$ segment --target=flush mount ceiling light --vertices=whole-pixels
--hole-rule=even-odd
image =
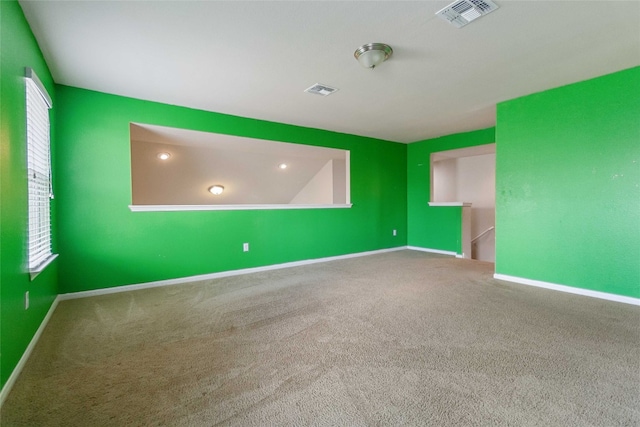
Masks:
[[[369,43],[360,47],[354,52],[354,56],[363,67],[373,69],[385,61],[392,55],[393,51],[391,47],[382,43]]]
[[[286,169],[287,168],[287,164],[283,163],[282,163],[278,165],[278,168],[282,170]]]
[[[214,185],[210,187],[209,186],[208,191],[214,195],[219,195],[223,193],[224,189],[224,187],[220,185]]]
[[[171,156],[171,154],[167,152],[157,153],[157,158],[159,158],[161,160],[168,160]]]

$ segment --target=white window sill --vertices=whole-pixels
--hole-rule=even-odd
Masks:
[[[53,262],[58,256],[58,254],[53,254],[50,256],[44,261],[36,267],[32,269],[29,269],[30,279],[32,281],[43,271],[45,270],[47,266]]]
[[[458,206],[465,207],[469,207],[473,204],[470,202],[428,202],[429,206],[434,207],[439,207],[437,206],[446,207]]]
[[[276,204],[270,205],[264,204],[252,205],[248,204],[244,205],[129,205],[129,209],[133,212],[151,212],[174,211],[207,211],[230,210],[262,210],[295,209],[330,209],[351,208],[352,204],[333,204],[321,205],[293,204]]]

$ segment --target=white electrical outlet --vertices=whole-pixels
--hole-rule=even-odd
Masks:
[[[393,231],[393,236],[397,236],[397,231],[395,228]]]
[[[26,311],[29,307],[29,291],[26,291],[25,294],[24,305],[25,303],[25,309]]]
[[[249,243],[243,243],[243,252],[248,252],[249,250]]]

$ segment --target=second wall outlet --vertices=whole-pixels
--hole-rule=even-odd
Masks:
[[[392,235],[395,236],[397,236],[397,230],[395,229],[393,229]]]
[[[249,250],[249,243],[243,243],[243,252],[248,252]]]

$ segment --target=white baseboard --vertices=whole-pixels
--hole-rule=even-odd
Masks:
[[[493,277],[496,279],[532,286],[580,295],[618,302],[628,304],[640,306],[640,299],[636,298],[602,292],[562,285],[529,279],[506,275],[496,273]]]
[[[408,249],[406,246],[391,248],[336,256],[314,259],[290,262],[266,266],[219,272],[173,279],[163,280],[138,284],[126,285],[116,287],[62,294],[58,295],[61,301],[116,293],[158,287],[174,285],[198,281],[214,279],[274,270],[325,262],[371,255],[402,250]]]
[[[60,299],[58,295],[54,301],[48,311],[40,325],[23,354],[18,363],[13,370],[10,376],[0,392],[0,406],[1,408],[6,398],[7,397],[35,347],[56,308]]]
[[[16,381],[60,301],[135,290],[172,285],[202,280],[206,280],[280,269],[338,260],[390,252],[408,249],[413,250],[460,257],[456,252],[410,246],[403,246],[393,248],[329,257],[291,262],[267,266],[228,271],[166,280],[87,291],[63,294],[57,296],[13,371],[0,392],[0,407],[1,407]],[[496,273],[492,276],[496,279],[569,293],[640,306],[640,299],[636,298],[578,288]]]
[[[425,248],[413,246],[407,246],[406,249],[425,252],[440,254],[454,256],[462,259],[462,255],[454,251],[448,251],[435,249]]]

